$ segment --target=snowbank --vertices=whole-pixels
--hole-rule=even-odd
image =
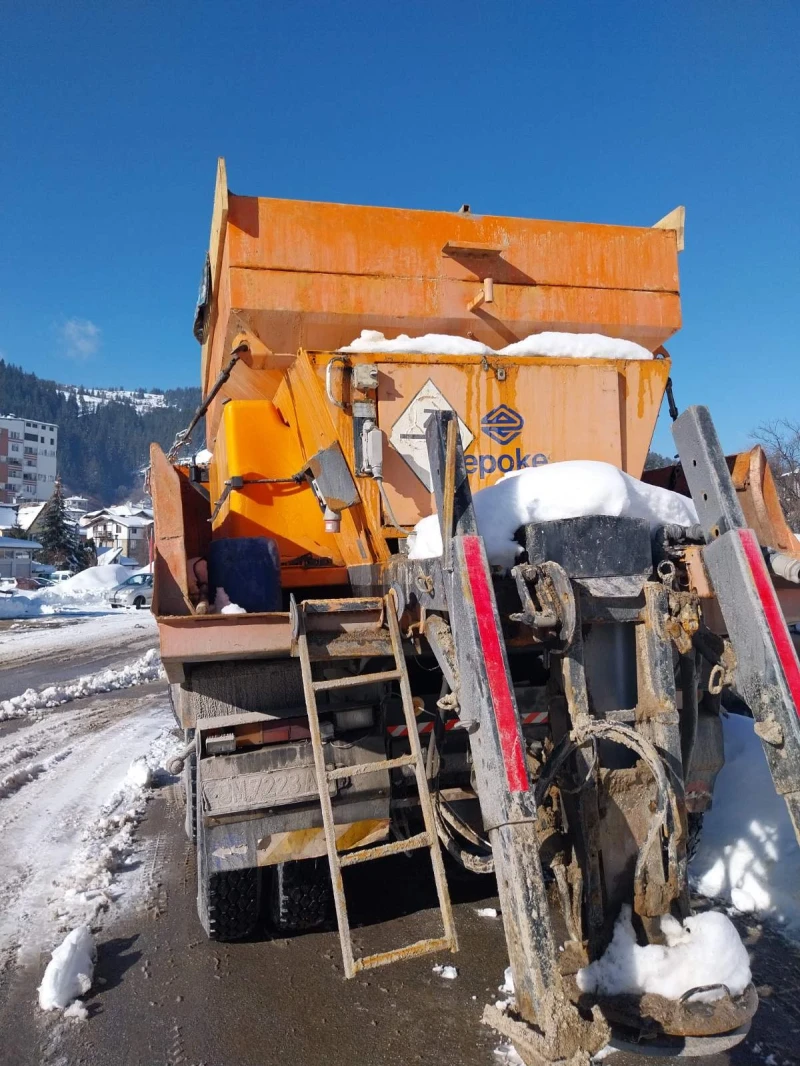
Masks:
[[[428,334],[415,338],[402,334],[396,338],[387,340],[382,332],[362,329],[361,335],[348,345],[338,349],[339,352],[390,352],[455,355],[464,354],[555,357],[565,357],[581,359],[653,359],[653,353],[641,346],[629,341],[593,333],[544,332],[495,350],[480,342],[454,335]]]
[[[161,731],[155,738],[146,753],[132,762],[124,779],[105,802],[98,817],[88,824],[82,835],[82,845],[53,882],[54,892],[49,901],[51,916],[61,924],[92,923],[97,921],[99,914],[123,895],[117,875],[130,866],[135,843],[135,831],[145,812],[150,788],[159,769],[184,746],[171,727]]]
[[[155,680],[164,676],[158,650],[151,649],[139,658],[120,668],[109,667],[94,674],[84,675],[74,681],[55,684],[40,690],[30,688],[20,695],[0,702],[0,720],[20,717],[29,713],[54,708],[66,703],[98,693],[122,689]]]
[[[699,848],[690,869],[693,886],[703,895],[722,900],[739,911],[773,918],[785,926],[788,932],[800,939],[800,851],[784,801],[776,793],[760,741],[755,733],[752,719],[731,713],[723,718],[725,762],[716,782],[712,809],[705,815]]]
[[[495,484],[475,493],[473,499],[478,527],[484,539],[490,564],[510,568],[523,548],[513,539],[516,530],[527,523],[593,515],[622,516],[647,519],[653,524],[672,523],[686,527],[697,522],[696,512],[691,499],[665,489],[643,483],[608,463],[578,460],[545,465],[507,474]],[[415,527],[416,537],[409,553],[411,560],[441,556],[442,548],[438,516],[434,514],[421,520]]]
[[[108,592],[131,576],[131,569],[115,564],[107,564],[89,568],[60,583],[29,593],[20,593],[10,596],[0,594],[0,618],[21,618],[38,617],[46,614],[65,613],[72,610],[82,611],[100,605],[111,611],[106,599]]]
[[[629,905],[624,905],[616,923],[611,943],[602,957],[577,973],[578,987],[585,992],[595,992],[608,995],[653,993],[675,1001],[691,988],[724,983],[734,996],[740,995],[751,981],[749,957],[734,925],[726,915],[710,911],[687,918],[683,924],[669,915],[661,917],[661,928],[667,946],[651,944],[643,947],[637,944]],[[722,989],[692,996],[695,1001],[709,1001],[724,995]]]
[[[35,597],[36,593],[28,595],[14,595],[0,594],[0,619],[19,619],[39,617],[55,613],[54,607],[44,603]]]
[[[56,585],[41,591],[46,594],[59,598],[69,598],[75,593],[92,593],[105,592],[115,587],[127,579],[130,575],[130,570],[124,566],[113,564],[106,564],[91,567]]]
[[[67,1008],[79,997],[86,994],[91,989],[96,951],[91,934],[87,926],[80,926],[70,932],[59,946],[54,950],[38,990],[40,1008],[47,1011]],[[82,1016],[79,1012],[72,1010],[71,1017]]]

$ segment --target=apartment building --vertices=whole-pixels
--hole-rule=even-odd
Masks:
[[[0,417],[0,503],[29,503],[50,499],[56,478],[58,427],[52,424],[9,415]]]

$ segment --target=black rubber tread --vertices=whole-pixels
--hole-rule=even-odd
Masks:
[[[323,925],[329,916],[332,899],[332,889],[327,858],[304,860],[279,864],[273,867],[269,893],[269,920],[274,930],[283,933],[293,933],[317,928]]]
[[[183,773],[186,808],[185,828],[188,839],[195,844],[197,840],[197,759],[196,752],[192,752],[185,760]],[[193,740],[195,733],[193,729],[185,730],[185,739],[187,744]]]
[[[206,875],[201,886],[205,893],[206,932],[212,941],[231,941],[243,939],[253,934],[259,923],[261,900],[261,870],[256,867]]]
[[[687,861],[691,862],[695,857],[699,848],[701,840],[704,816],[704,813],[688,813],[687,818],[688,835],[687,842]]]
[[[133,604],[134,608],[139,609],[146,606],[146,600],[143,596],[138,596],[134,598]]]

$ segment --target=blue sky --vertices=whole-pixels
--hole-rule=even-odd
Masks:
[[[217,154],[226,156],[231,189],[241,193],[446,209],[468,201],[477,212],[648,226],[681,202],[687,206],[687,249],[680,258],[685,328],[670,344],[678,405],[709,403],[728,449],[746,446],[750,430],[764,419],[798,416],[800,92],[800,6],[791,2],[614,3],[341,0],[337,2],[193,2],[43,3],[6,0],[1,44],[0,187],[4,254],[0,258],[0,349],[6,358],[44,376],[88,385],[171,386],[197,382],[199,349],[191,334],[194,297],[207,241]],[[672,450],[667,432],[659,427],[655,447]]]

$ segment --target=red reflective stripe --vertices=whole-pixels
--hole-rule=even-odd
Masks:
[[[739,530],[739,535],[764,612],[789,690],[794,702],[796,712],[800,718],[800,664],[795,650],[771,580],[764,561],[761,549],[753,530],[748,528]]]
[[[549,721],[549,712],[537,712],[525,715],[522,719],[522,725],[539,724]]]
[[[479,635],[499,737],[508,786],[511,791],[529,791],[529,782],[522,747],[518,720],[508,680],[499,633],[494,614],[494,602],[485,567],[480,538],[475,536],[465,536],[462,541],[467,575],[474,603]]]

